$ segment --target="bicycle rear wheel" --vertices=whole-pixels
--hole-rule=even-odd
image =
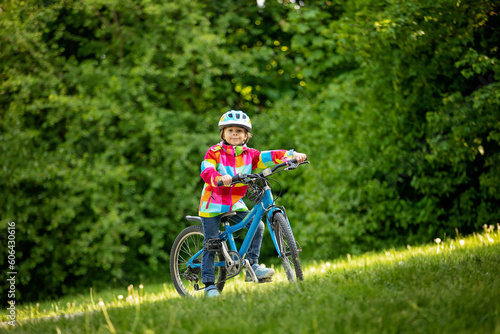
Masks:
[[[273,217],[273,224],[282,263],[286,274],[289,281],[294,282],[298,279],[303,281],[303,272],[299,256],[299,252],[289,224],[283,213],[277,212]]]
[[[201,278],[201,268],[192,268],[188,266],[188,262],[199,250],[203,249],[203,241],[204,239],[202,226],[195,225],[186,228],[176,238],[172,247],[170,258],[170,272],[173,283],[178,293],[182,296],[202,296],[204,291],[199,289],[197,285],[202,285]],[[225,280],[227,275],[225,267],[215,267],[216,286],[219,291],[223,290],[225,284]],[[201,255],[193,262],[201,264]]]

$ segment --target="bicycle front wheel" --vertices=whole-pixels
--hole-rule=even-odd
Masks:
[[[285,272],[289,281],[294,282],[298,279],[303,281],[303,273],[297,246],[289,224],[283,213],[277,212],[273,218],[273,224],[277,242],[279,248],[280,256]]]
[[[176,238],[172,247],[170,258],[170,271],[173,283],[178,293],[182,296],[202,296],[204,291],[198,287],[202,285],[201,278],[201,267],[191,268],[188,264],[189,260],[198,252],[203,248],[203,242],[204,238],[202,226],[194,225],[186,228]],[[225,267],[215,267],[216,286],[219,291],[223,290],[225,284],[225,280],[227,275]],[[201,264],[201,255],[192,262]]]

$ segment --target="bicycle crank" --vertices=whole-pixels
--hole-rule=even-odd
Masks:
[[[231,276],[235,276],[239,274],[241,272],[242,268],[242,259],[238,252],[231,250],[227,252],[228,258],[226,258],[225,265],[226,270],[228,275]]]

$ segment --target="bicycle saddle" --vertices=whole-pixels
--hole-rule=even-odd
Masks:
[[[191,216],[188,215],[184,217],[189,221],[192,221],[197,222],[201,224],[202,222],[202,221],[201,217],[197,216]]]

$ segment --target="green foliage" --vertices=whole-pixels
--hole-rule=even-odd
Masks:
[[[305,80],[311,89],[304,99],[275,104],[276,118],[283,119],[288,112],[294,115],[286,121],[295,123],[304,132],[294,136],[314,163],[304,182],[298,179],[294,192],[301,195],[290,198],[301,235],[297,237],[319,256],[337,256],[343,253],[357,253],[375,248],[426,240],[443,233],[452,233],[455,227],[470,233],[483,225],[496,223],[499,216],[493,189],[498,183],[499,142],[496,138],[498,123],[498,86],[495,80],[499,72],[497,53],[498,32],[493,31],[498,21],[493,3],[436,1],[432,3],[389,2],[374,10],[371,2],[333,3],[329,8],[304,7],[301,13],[290,13],[290,27],[296,31],[292,40],[298,63],[305,59]]]
[[[272,36],[262,35],[262,42],[252,41],[253,34],[246,33],[255,23],[238,14],[251,10],[260,21],[272,27],[272,12],[261,16],[253,4],[244,4],[235,14],[230,1],[226,12],[201,2],[183,1],[174,3],[123,1],[56,1],[49,3],[7,1],[2,7],[2,53],[0,101],[2,112],[1,126],[2,168],[2,226],[8,221],[17,221],[17,261],[20,274],[19,295],[21,300],[46,298],[54,294],[66,293],[76,286],[100,285],[113,279],[122,282],[152,272],[164,272],[170,246],[178,231],[185,223],[183,215],[196,213],[201,185],[199,165],[207,148],[219,138],[213,129],[221,112],[230,107],[251,107],[264,102],[279,86],[261,89],[261,96],[251,92],[267,85],[273,75],[264,70],[270,61],[281,57]],[[246,47],[247,39],[255,44]]]
[[[207,148],[219,140],[215,124],[226,109],[243,109],[251,115],[255,128],[251,146],[261,149],[294,148],[309,155],[311,166],[279,176],[284,191],[279,204],[284,204],[307,257],[324,258],[391,246],[425,241],[458,228],[467,233],[499,220],[500,148],[498,30],[498,7],[491,1],[393,1],[376,3],[369,1],[328,1],[301,5],[268,0],[261,9],[252,1],[220,1],[216,3],[183,0],[174,2],[145,1],[7,1],[0,7],[0,146],[2,161],[0,206],[2,230],[8,221],[16,221],[16,248],[21,300],[33,300],[67,292],[75,288],[128,281],[148,274],[165,272],[170,247],[177,233],[187,224],[182,216],[196,213],[202,184],[198,168]]]

